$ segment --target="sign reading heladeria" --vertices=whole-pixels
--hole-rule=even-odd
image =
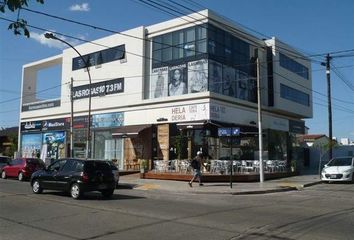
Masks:
[[[115,79],[91,84],[91,97],[101,96],[119,93],[124,92],[124,78],[117,78],[119,79]],[[85,85],[78,86],[73,88],[73,99],[75,100],[84,98],[88,98],[90,94],[89,88],[89,84]]]

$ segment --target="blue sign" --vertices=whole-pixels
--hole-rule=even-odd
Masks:
[[[231,128],[218,128],[218,136],[220,137],[231,136]]]
[[[240,128],[236,127],[238,128],[232,128],[232,136],[239,136],[240,134]]]
[[[218,128],[218,136],[221,137],[238,136],[240,135],[240,128],[238,127],[236,128]]]

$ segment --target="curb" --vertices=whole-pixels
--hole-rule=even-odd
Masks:
[[[242,191],[238,192],[234,191],[235,192],[229,191],[210,191],[206,192],[200,191],[176,191],[165,189],[150,189],[150,191],[167,192],[173,193],[194,194],[198,194],[196,195],[203,194],[207,195],[209,194],[214,195],[218,194],[223,195],[256,195],[263,194],[276,193],[283,192],[296,191],[300,191],[305,188],[313,186],[318,184],[322,184],[321,180],[315,182],[307,183],[302,185],[290,186],[286,186],[269,189],[264,190]],[[142,190],[137,188],[144,186],[142,184],[120,183],[119,183],[119,185],[117,189],[121,189]]]

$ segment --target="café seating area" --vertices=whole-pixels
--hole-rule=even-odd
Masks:
[[[232,160],[234,161],[226,160],[210,160],[206,166],[202,169],[204,173],[218,175],[229,175],[231,170],[232,170],[233,175],[240,174],[253,174],[259,173],[260,165],[258,160]],[[192,168],[189,160],[154,160],[154,167],[152,171],[155,173],[177,173],[186,174],[192,172]],[[276,173],[287,172],[288,168],[286,160],[263,160],[264,171],[270,173]]]

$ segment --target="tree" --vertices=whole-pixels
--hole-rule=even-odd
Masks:
[[[28,2],[31,0],[4,0],[0,5],[0,11],[4,14],[7,9],[13,12],[18,11],[18,13],[17,20],[9,25],[8,28],[9,30],[13,30],[14,34],[16,35],[20,35],[22,34],[29,38],[30,34],[27,28],[27,21],[19,17],[20,15],[20,11],[22,7],[28,7]],[[39,3],[43,4],[45,0],[36,0],[37,3]]]

